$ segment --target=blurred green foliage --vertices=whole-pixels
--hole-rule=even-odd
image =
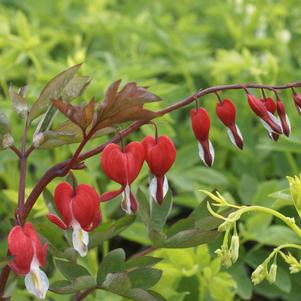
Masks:
[[[164,99],[161,103],[149,105],[154,109],[165,106],[189,95],[201,88],[219,84],[252,82],[272,84],[301,80],[301,7],[299,0],[227,0],[137,1],[107,0],[43,0],[1,0],[0,5],[0,106],[10,117],[15,140],[20,141],[23,124],[13,113],[8,97],[8,87],[10,83],[18,87],[29,84],[28,98],[33,101],[47,81],[61,70],[76,63],[85,62],[80,71],[81,75],[89,75],[94,79],[81,100],[94,96],[101,100],[105,88],[114,80],[122,78],[123,82],[136,81],[141,85],[150,86],[150,90]],[[225,129],[214,116],[215,98],[212,94],[201,100],[212,116],[211,138],[216,151],[216,160],[213,168],[209,169],[203,166],[197,155],[197,144],[191,132],[188,117],[189,107],[158,120],[159,134],[169,134],[176,143],[178,151],[175,165],[168,174],[175,196],[175,206],[171,217],[184,216],[203,200],[197,189],[217,189],[239,203],[273,206],[292,216],[297,215],[288,206],[292,200],[279,194],[272,198],[268,194],[288,188],[284,176],[300,173],[301,157],[300,118],[295,110],[290,92],[280,93],[292,123],[292,137],[288,139],[283,137],[276,143],[269,140],[265,131],[250,111],[243,92],[224,92],[221,96],[233,99],[239,108],[237,117],[245,142],[244,152],[235,149],[228,139]],[[249,300],[253,294],[247,275],[248,267],[255,267],[257,258],[267,251],[261,245],[273,246],[281,240],[295,241],[295,237],[280,225],[272,224],[272,220],[265,215],[247,216],[245,226],[240,232],[245,245],[240,255],[241,262],[229,270],[232,275],[223,274],[225,290],[221,289],[222,283],[218,283],[209,297],[194,300],[221,300],[219,293],[223,294],[234,287],[232,278],[237,281],[238,298]],[[12,153],[5,151],[1,153],[0,168],[0,218],[1,255],[6,255],[5,238],[9,229],[9,220],[17,199],[18,175],[17,161]],[[299,300],[300,283],[298,275],[291,277],[285,269],[274,286],[263,284],[255,288],[253,293],[272,299]],[[33,153],[29,166],[28,191],[50,165],[69,157],[75,146],[66,146],[61,149],[40,150]],[[101,192],[111,189],[111,185],[102,173],[96,157],[87,160],[88,170],[75,172],[79,181],[94,185]],[[143,224],[137,222],[120,234],[124,239],[143,245],[149,244]],[[118,200],[102,206],[105,221],[113,219],[120,214]],[[41,197],[30,218],[42,221],[47,210]],[[163,275],[166,286],[180,280],[184,273],[179,265],[177,272]],[[145,126],[138,132],[132,135],[130,139],[141,139],[143,135],[153,131],[152,126]],[[171,262],[182,261],[172,250],[161,255]],[[147,168],[145,166],[134,188],[147,181]],[[89,255],[90,266],[92,270],[98,254],[94,249]],[[25,300],[24,291],[14,289],[14,297]],[[115,297],[99,291],[99,299],[115,300]],[[50,294],[49,300],[67,300],[65,296],[55,297]],[[195,278],[206,277],[205,264],[203,269]],[[100,144],[104,137],[91,142],[90,147]],[[184,294],[174,300],[192,300]],[[196,284],[189,280],[192,288],[185,287],[185,291],[192,291]],[[180,251],[183,258],[193,250]],[[59,179],[47,187],[52,191]],[[54,274],[51,280],[58,280],[60,275]],[[203,265],[190,256],[196,265]],[[174,265],[166,262],[164,269]],[[116,248],[117,240],[110,245]],[[253,248],[253,241],[260,244]],[[86,300],[97,300],[92,296]]]

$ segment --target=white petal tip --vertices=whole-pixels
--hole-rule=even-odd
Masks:
[[[89,236],[88,232],[84,231],[80,226],[79,224],[77,225],[73,225],[73,227],[72,240],[74,249],[78,252],[81,257],[85,257],[86,256],[88,252]]]
[[[199,156],[200,158],[207,167],[211,167],[213,165],[214,161],[215,154],[213,146],[210,140],[208,140],[209,148],[209,154],[211,158],[210,162],[209,160],[208,162],[205,157],[205,152],[201,143],[199,141],[198,144]]]
[[[40,299],[45,299],[49,286],[49,282],[47,277],[45,273],[41,270],[39,268],[32,270],[25,276],[25,284],[27,291]]]
[[[131,208],[131,204],[130,189],[129,185],[127,185],[122,193],[122,199],[121,206],[122,210],[126,212],[127,214],[131,214],[133,213]]]
[[[153,177],[150,183],[149,188],[149,192],[151,196],[156,203],[158,203],[157,196],[157,191],[158,187],[157,178],[155,177]],[[167,193],[169,188],[168,181],[167,177],[165,176],[164,175],[163,188],[163,199],[164,199]]]

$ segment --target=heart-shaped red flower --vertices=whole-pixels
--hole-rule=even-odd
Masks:
[[[19,275],[25,275],[25,285],[28,291],[39,298],[44,299],[49,286],[48,278],[44,272],[39,268],[44,265],[46,260],[48,244],[42,245],[36,231],[31,223],[24,223],[26,224],[22,227],[18,225],[13,227],[9,233],[8,238],[8,248],[10,255],[15,258],[8,265]]]
[[[118,195],[122,193],[123,197],[121,205],[122,209],[128,213],[136,212],[137,208],[137,204],[134,196],[129,187],[138,175],[142,167],[145,157],[144,148],[141,143],[137,142],[131,142],[126,146],[124,150],[117,144],[112,143],[107,145],[103,151],[100,162],[102,168],[104,172],[109,178],[118,183],[122,186],[119,190],[108,192],[101,195],[101,201],[106,201],[110,200]]]
[[[170,168],[174,162],[176,157],[176,150],[174,145],[171,139],[166,136],[162,136],[158,137],[157,142],[152,136],[148,136],[143,139],[142,143],[144,147],[145,151],[145,158],[150,169],[150,170],[155,177],[151,180],[150,187],[150,192],[154,200],[160,204],[162,203],[165,196],[168,190],[168,183],[167,179],[165,175]]]
[[[76,251],[78,251],[81,256],[85,256],[87,252],[88,240],[88,233],[98,226],[101,219],[101,215],[99,209],[99,196],[93,187],[83,184],[78,185],[75,189],[67,182],[61,182],[56,188],[54,194],[54,199],[57,209],[61,215],[62,219],[53,214],[48,214],[48,219],[63,229],[73,228],[73,245]]]

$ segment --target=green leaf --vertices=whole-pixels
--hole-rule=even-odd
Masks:
[[[127,270],[138,267],[150,267],[156,264],[162,260],[162,258],[155,257],[149,256],[145,256],[141,257],[138,257],[127,260],[124,266]]]
[[[123,270],[124,270],[125,254],[124,250],[120,248],[112,251],[108,253],[108,255],[104,258],[100,264],[97,275],[97,284],[101,284],[105,281],[108,274],[113,273],[119,272]]]
[[[95,279],[91,276],[82,276],[77,278],[72,281],[63,280],[57,281],[50,285],[49,290],[55,293],[60,294],[70,294],[93,287],[97,284],[96,283]]]
[[[79,277],[84,276],[89,276],[90,274],[87,269],[82,266],[79,265],[72,262],[65,261],[63,260],[55,259],[55,264],[58,269],[66,279],[70,280],[74,280]]]
[[[230,267],[229,271],[235,281],[236,281],[237,285],[237,292],[238,296],[242,298],[244,300],[250,300],[252,296],[252,285],[251,280],[249,276],[243,263],[239,264],[234,264],[234,265]]]
[[[167,220],[169,214],[172,208],[173,200],[171,191],[169,190],[162,204],[160,205],[154,202],[152,204],[151,214],[150,229],[153,229],[158,231],[159,232],[162,230]]]
[[[131,225],[121,233],[118,235],[128,240],[133,241],[140,244],[145,245],[147,246],[151,244],[151,242],[148,236],[148,234],[147,230],[145,226],[142,222],[137,221]]]
[[[90,241],[90,248],[96,247],[105,241],[117,235],[126,229],[134,222],[136,217],[133,215],[128,215],[124,216],[118,220],[113,222],[103,224],[95,230],[91,236]]]
[[[133,289],[134,288],[140,288],[147,289],[153,287],[160,279],[162,275],[162,271],[157,269],[149,268],[139,268],[141,269],[136,269],[128,273],[128,276],[132,284]]]
[[[81,66],[81,64],[77,64],[65,70],[57,75],[49,81],[42,91],[38,99],[34,103],[31,108],[29,116],[30,120],[32,120],[41,115],[46,109],[49,105],[51,100],[61,98],[64,90],[64,89],[71,80],[75,75],[78,70]]]
[[[274,284],[282,291],[286,293],[288,293],[291,291],[292,285],[290,276],[287,270],[288,269],[285,269],[280,266],[278,266],[277,269],[277,273],[276,280]]]
[[[137,192],[137,200],[139,204],[139,209],[137,212],[138,215],[144,224],[148,227],[150,223],[150,210],[149,201],[145,193],[139,188]]]
[[[130,289],[127,295],[128,298],[130,298],[135,301],[142,301],[140,300],[147,301],[166,301],[166,299],[158,293],[150,290],[149,291],[139,288],[132,288],[134,289]]]
[[[295,243],[300,244],[300,239],[291,229],[286,227],[287,226],[279,225],[273,225],[263,231],[260,232],[260,236],[258,233],[252,233],[246,232],[246,236],[249,240],[253,240],[266,245],[274,246],[278,246],[282,244],[291,243]]]
[[[59,280],[50,285],[49,290],[55,293],[60,294],[70,294],[75,292],[75,290],[71,282],[66,280]]]
[[[51,223],[40,224],[37,226],[38,228],[39,233],[47,239],[47,241],[51,243],[55,249],[56,249],[63,252],[64,251],[66,247],[66,243],[65,242],[61,231],[58,231],[58,230],[57,226],[56,226]]]
[[[0,257],[0,269],[7,265],[7,264],[14,258],[10,256],[6,256],[4,257]]]
[[[104,289],[108,290],[116,294],[126,297],[130,288],[131,288],[131,283],[129,278],[126,272],[120,272],[118,273],[109,273],[106,278],[101,287]]]
[[[52,193],[51,193],[46,187],[43,192],[43,198],[47,207],[47,209],[48,209],[50,213],[55,213],[56,215],[56,211],[55,208],[56,208]]]
[[[72,281],[72,284],[75,290],[78,291],[84,290],[89,288],[97,286],[96,285],[96,281],[94,277],[87,275],[83,276],[78,277]]]
[[[207,243],[211,241],[217,237],[219,233],[216,231],[203,231],[200,229],[195,229],[185,230],[178,233],[168,238],[164,243],[164,247],[171,248],[187,248],[197,246],[201,244]]]

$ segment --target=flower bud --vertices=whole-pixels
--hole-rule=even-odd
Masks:
[[[266,278],[267,274],[266,266],[262,264],[260,264],[253,272],[251,276],[251,279],[255,286],[256,285],[260,283]]]
[[[277,99],[277,112],[280,119],[281,124],[283,132],[287,137],[289,137],[291,132],[291,127],[290,122],[287,115],[283,104],[280,99]]]
[[[274,283],[276,281],[277,271],[277,264],[275,263],[273,263],[270,268],[269,272],[267,276],[267,280],[271,283]]]
[[[296,93],[294,93],[293,96],[294,102],[296,107],[299,114],[301,115],[301,95]]]
[[[231,253],[227,247],[223,245],[222,244],[221,249],[216,249],[215,253],[220,257],[222,265],[228,268],[231,266],[232,266]]]
[[[243,139],[240,131],[237,125],[236,124],[236,108],[234,104],[228,99],[224,99],[222,102],[218,102],[216,106],[216,111],[217,115],[219,118],[227,128],[228,135],[232,143],[242,150],[243,146]]]
[[[239,236],[236,234],[234,234],[231,239],[230,250],[232,262],[235,263],[237,261],[239,254]]]
[[[293,200],[294,204],[295,207],[300,217],[301,217],[301,176],[295,176],[293,177],[287,177],[287,178],[289,182],[291,196]]]
[[[5,134],[2,138],[2,146],[3,148],[7,148],[13,145],[14,144],[14,140],[10,133]]]
[[[44,142],[45,138],[44,134],[40,132],[41,133],[34,134],[32,143],[34,148],[37,148]]]
[[[209,138],[210,122],[210,118],[208,112],[203,108],[199,108],[196,110],[197,109],[192,109],[190,113],[191,124],[194,134],[198,141],[198,143],[199,155],[201,159],[208,167],[212,166],[212,165],[214,161],[214,149],[212,144]]]

